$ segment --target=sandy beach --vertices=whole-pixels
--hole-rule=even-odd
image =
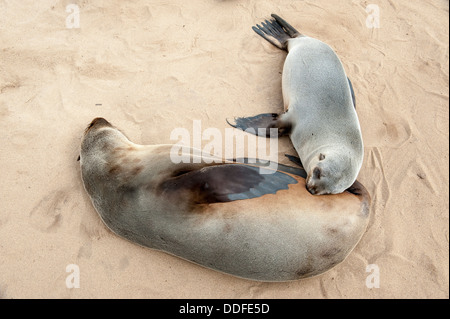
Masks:
[[[2,130],[0,137],[0,298],[369,298],[449,298],[449,1],[376,1],[200,0],[196,1],[158,0],[125,2],[116,0],[52,0],[32,1],[0,0],[0,123]],[[292,282],[268,283],[245,280],[210,270],[159,251],[144,248],[117,237],[102,223],[83,187],[78,159],[84,129],[94,117],[104,117],[125,132],[132,142],[143,144],[171,144],[171,131],[177,127],[192,130],[193,121],[200,120],[203,128],[228,129],[226,118],[282,111],[281,73],[286,53],[272,46],[252,31],[251,27],[269,17],[276,12],[303,33],[328,43],[339,56],[355,90],[357,111],[362,130],[365,150],[364,162],[358,178],[372,196],[370,223],[361,240],[345,261],[320,276]],[[288,137],[278,140],[279,163],[290,164],[283,154],[296,154]],[[67,287],[71,264],[79,270],[79,288]],[[379,288],[367,285],[372,267],[379,269]]]

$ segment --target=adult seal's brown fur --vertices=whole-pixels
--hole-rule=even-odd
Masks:
[[[138,145],[128,140],[125,135],[103,118],[95,118],[87,128],[82,141],[80,159],[82,180],[93,205],[106,225],[116,234],[135,243],[172,254],[209,268],[240,277],[262,281],[285,281],[303,278],[323,273],[344,260],[358,242],[366,228],[370,202],[369,194],[360,183],[355,182],[351,188],[341,194],[333,196],[312,196],[305,188],[305,171],[301,168],[278,165],[278,170],[268,174],[261,174],[259,169],[270,170],[259,163],[224,161],[220,163],[184,163],[174,164],[170,159],[171,145]],[[194,157],[191,152],[187,156]]]
[[[283,70],[282,81],[282,89],[285,111],[281,114],[267,113],[245,118],[237,118],[235,123],[230,125],[245,130],[252,128],[252,132],[258,132],[258,128],[278,128],[280,134],[289,133],[292,142],[308,174],[306,187],[313,194],[337,194],[342,192],[352,185],[356,179],[362,165],[364,151],[360,126],[355,109],[353,88],[336,53],[326,44],[316,39],[301,34],[283,19],[273,13],[273,19],[253,27],[254,31],[279,48],[288,51]]]

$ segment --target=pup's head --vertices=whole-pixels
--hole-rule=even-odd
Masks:
[[[351,166],[350,159],[340,158],[342,157],[337,158],[330,154],[320,153],[308,173],[306,181],[306,187],[309,192],[314,195],[337,194],[341,193],[353,184],[356,177],[353,176]]]

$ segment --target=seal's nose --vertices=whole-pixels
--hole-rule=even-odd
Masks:
[[[312,187],[308,185],[306,187],[309,193],[312,193],[310,194],[314,195],[318,192],[317,191],[315,186]]]
[[[308,175],[305,182],[307,191],[313,195],[315,195],[316,191],[316,187],[311,185],[311,177],[312,176]]]
[[[94,128],[98,128],[102,127],[107,126],[111,127],[112,125],[105,119],[101,117],[98,117],[91,121],[91,122],[86,129],[85,133],[86,133],[90,130]]]
[[[93,120],[92,121],[90,124],[91,127],[96,125],[103,126],[111,126],[111,124],[105,119],[101,117],[98,117]]]

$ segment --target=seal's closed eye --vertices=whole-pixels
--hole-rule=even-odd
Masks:
[[[321,177],[321,169],[319,167],[315,167],[313,171],[313,175],[316,179],[320,179]]]

